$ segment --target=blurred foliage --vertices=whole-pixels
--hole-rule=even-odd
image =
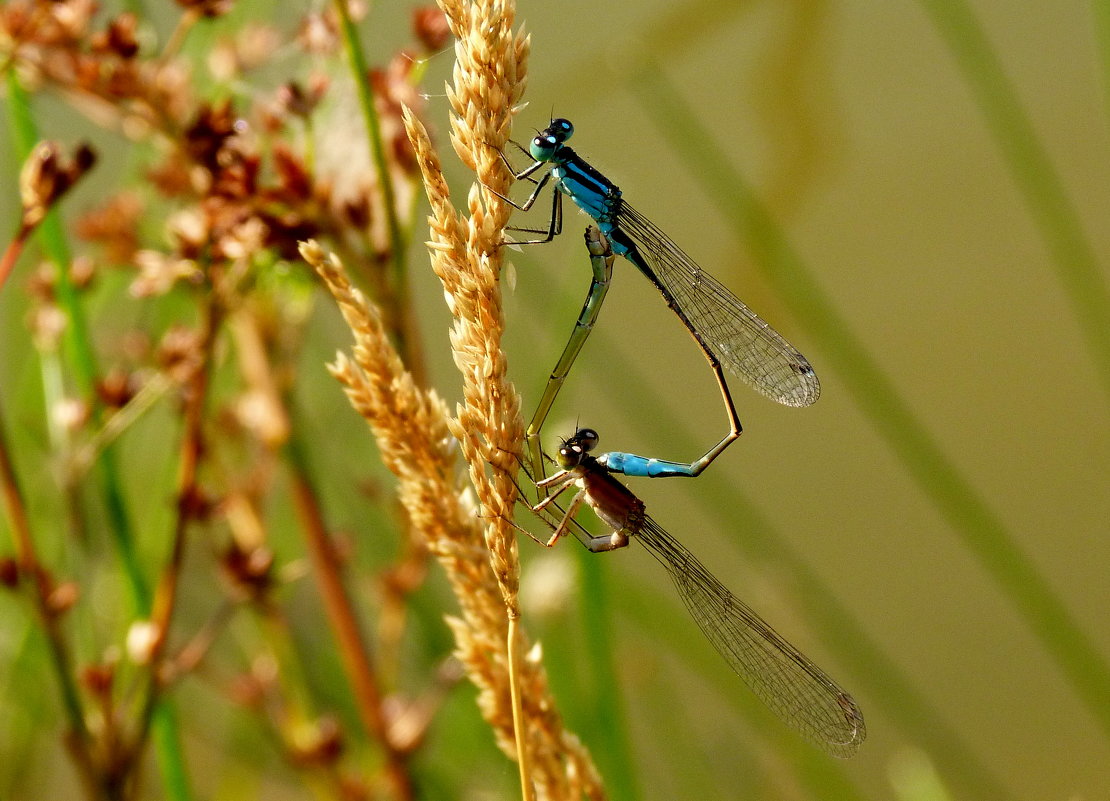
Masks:
[[[775,408],[736,388],[745,436],[698,481],[637,488],[653,512],[729,585],[847,685],[868,715],[869,740],[850,763],[835,762],[801,742],[752,699],[699,636],[661,575],[644,555],[541,553],[524,540],[524,600],[569,724],[594,752],[605,777],[622,776],[625,749],[636,777],[610,787],[614,798],[1099,798],[1110,784],[1110,627],[1106,613],[1110,507],[1110,318],[1105,260],[1110,193],[1106,9],[1073,4],[1015,12],[1009,3],[933,1],[899,4],[660,2],[521,5],[535,48],[520,130],[543,125],[551,111],[576,121],[575,148],[621,185],[633,202],[810,356],[825,386],[821,403],[803,412]],[[0,797],[303,798],[422,797],[513,797],[517,781],[460,681],[443,615],[454,611],[442,578],[412,546],[371,439],[322,365],[350,338],[294,248],[314,236],[342,255],[365,291],[389,312],[388,327],[411,370],[453,397],[442,295],[424,265],[421,192],[399,119],[400,103],[415,107],[433,131],[447,129],[441,87],[452,54],[432,8],[354,9],[369,67],[353,81],[339,22],[328,9],[196,2],[141,10],[27,1],[0,7],[6,90],[1,218],[13,234],[0,270],[0,423],[8,500],[0,532],[0,736]],[[700,452],[725,426],[706,368],[658,301],[621,264],[603,316],[559,404],[548,440],[581,422],[601,430],[604,446],[667,455]],[[527,401],[546,379],[589,281],[578,242],[514,253],[518,288],[510,310],[510,356]],[[354,696],[346,653],[329,628],[313,543],[334,559],[377,678],[387,745]],[[598,628],[611,629],[618,687],[597,684]]]

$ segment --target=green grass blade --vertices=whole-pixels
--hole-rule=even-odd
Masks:
[[[85,397],[93,398],[97,370],[95,356],[83,307],[69,276],[69,247],[56,209],[49,212],[37,234],[38,241],[55,269],[59,305],[70,320],[65,332],[66,353],[71,373]],[[151,594],[143,574],[133,535],[113,447],[104,448],[92,471],[109,517],[108,525],[128,579],[127,584],[134,611],[143,616],[150,612]],[[154,741],[167,796],[175,801],[187,801],[191,799],[178,727],[168,700],[163,698],[158,703],[153,722]],[[9,71],[7,84],[14,137],[22,163],[39,139],[27,96],[18,82],[13,71]],[[99,406],[93,402],[94,416],[99,414]]]
[[[1110,291],[1093,248],[1084,233],[1076,210],[1001,65],[971,9],[963,0],[920,0],[958,63],[1018,187],[1022,193],[1056,266],[1057,275],[1070,300],[1107,394],[1110,399]]]
[[[612,636],[614,611],[610,588],[609,566],[603,562],[605,555],[592,553],[573,542],[565,542],[563,546],[576,548],[579,573],[582,580],[580,608],[586,646],[584,650],[590,662],[589,674],[595,691],[589,701],[595,723],[594,730],[605,737],[604,747],[597,749],[596,756],[612,801],[630,801],[639,797],[628,720],[622,700],[622,683],[616,665],[616,647]]]
[[[675,150],[708,193],[715,197],[725,219],[735,226],[737,235],[749,245],[773,286],[828,356],[859,405],[920,486],[1015,607],[1069,680],[1091,713],[1110,737],[1110,667],[1035,565],[1009,533],[1003,523],[951,461],[910,408],[864,344],[851,333],[851,322],[841,317],[814,276],[743,179],[730,165],[730,159],[698,123],[696,115],[653,62],[645,62],[631,86],[654,120],[665,121],[661,128]]]

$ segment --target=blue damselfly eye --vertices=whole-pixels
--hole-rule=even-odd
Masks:
[[[545,132],[556,137],[560,143],[568,140],[573,134],[574,129],[572,124],[569,120],[562,118],[552,120]]]
[[[530,155],[538,161],[549,161],[561,143],[558,138],[545,131],[533,138],[530,144],[529,151]]]

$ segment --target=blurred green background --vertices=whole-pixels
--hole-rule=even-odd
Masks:
[[[814,363],[824,387],[821,401],[804,411],[778,407],[737,385],[733,392],[747,432],[702,479],[634,486],[653,512],[727,582],[856,695],[869,719],[869,739],[845,770],[873,797],[891,797],[923,750],[954,797],[1100,798],[1110,791],[1108,728],[1091,710],[1110,696],[1081,696],[1032,629],[1030,611],[994,577],[1011,574],[1016,558],[992,536],[995,529],[1032,565],[1105,662],[1110,656],[1107,573],[1110,562],[1110,364],[1091,345],[1066,285],[1082,260],[1066,252],[1070,223],[1091,253],[1104,303],[1110,203],[1105,77],[1096,5],[972,3],[974,16],[1046,160],[1042,169],[992,78],[994,66],[981,48],[966,49],[971,30],[949,3],[707,3],[563,4],[548,18],[526,5],[521,12],[534,34],[527,109],[520,120],[541,128],[551,110],[576,122],[575,148],[620,185],[627,198],[790,338]],[[621,262],[599,326],[561,401],[564,432],[581,420],[602,432],[602,446],[689,460],[726,430],[710,375],[678,324],[627,263]],[[622,660],[638,765],[649,767],[650,797],[761,797],[751,778],[750,733],[723,713],[727,682],[699,689],[659,668],[673,665],[653,649],[655,616],[618,607],[617,615],[640,624]],[[554,315],[543,309],[552,281],[576,301],[586,282],[577,242],[516,255],[519,290],[512,321],[538,319],[519,352],[524,360],[544,352],[531,386],[539,386],[550,352],[533,344],[573,320],[574,301]],[[633,581],[638,601],[674,604],[674,596],[650,560],[628,556],[643,572],[612,566],[618,596]],[[792,252],[786,257],[738,217],[747,189],[764,204]],[[669,783],[676,759],[697,766],[704,783],[697,795]],[[912,699],[871,656],[874,646],[912,687]],[[940,471],[917,446],[925,435],[952,471]],[[919,732],[904,729],[919,703],[929,708]],[[682,652],[709,650],[694,637]],[[1051,170],[1061,193],[1040,176]]]
[[[855,759],[840,764],[801,742],[750,698],[689,621],[662,570],[637,548],[584,560],[573,542],[549,553],[522,541],[527,624],[540,641],[569,725],[582,736],[607,776],[622,776],[615,730],[626,729],[633,777],[608,784],[615,798],[1103,799],[1110,793],[1110,590],[1110,362],[1104,349],[1110,232],[1109,38],[1100,25],[1101,4],[974,2],[968,19],[956,3],[583,2],[522,3],[517,14],[533,36],[528,89],[516,139],[559,115],[575,122],[574,148],[623,188],[624,196],[808,355],[822,381],[822,400],[805,410],[781,408],[732,382],[745,435],[698,481],[634,482],[650,512],[780,631],[851,691],[866,714],[869,736]],[[601,432],[601,448],[694,459],[727,429],[711,375],[676,319],[627,262],[620,261],[606,307],[545,432],[545,446],[582,423]],[[579,236],[586,219],[573,214],[556,244],[510,254],[517,286],[507,297],[509,361],[529,411],[568,334],[590,279]],[[25,675],[43,653],[24,651],[25,608],[0,599],[0,740],[8,741],[2,785],[25,799],[65,767],[49,685]],[[349,337],[320,298],[298,395],[313,412],[335,523],[357,534],[371,526],[343,474],[374,471],[372,442],[321,365]],[[464,683],[454,691],[423,762],[436,798],[514,797],[515,769],[492,750]],[[17,286],[26,266],[0,296],[0,381],[10,425],[28,425],[23,445],[42,424],[10,408],[36,381]],[[418,244],[411,260],[434,384],[453,402],[461,386],[450,360],[441,291]],[[220,765],[222,792],[234,783],[228,761],[265,766],[265,740],[233,716],[191,743],[198,764]],[[450,649],[438,617],[455,606],[434,578],[413,639],[416,665]],[[619,688],[596,687],[583,632],[593,621],[613,628]],[[446,142],[448,51],[431,62],[427,116]],[[371,10],[370,50],[406,25],[409,6]],[[160,467],[166,490],[149,498],[155,511],[173,486],[173,457],[160,452],[141,458]],[[377,565],[397,546],[387,541],[360,546],[360,558]],[[42,467],[36,505],[49,520],[51,475]],[[278,776],[266,797],[299,797],[297,783]],[[459,192],[469,179],[448,150],[441,155]],[[187,684],[182,693],[218,715],[219,704]],[[15,175],[10,146],[4,148],[4,174]],[[283,506],[274,504],[272,526],[281,532]],[[2,208],[9,227],[16,211],[9,197]]]

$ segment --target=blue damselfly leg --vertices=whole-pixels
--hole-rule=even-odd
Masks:
[[[513,177],[536,182],[534,189],[522,204],[498,195],[520,210],[529,211],[549,182],[555,187],[548,229],[516,229],[543,234],[541,238],[521,240],[513,244],[536,244],[551,241],[562,229],[562,195],[566,195],[593,220],[609,242],[613,253],[625,256],[655,287],[694,338],[716,374],[728,413],[730,430],[715,446],[689,464],[624,454],[624,473],[654,477],[699,475],[743,431],[721,370],[722,364],[767,397],[789,406],[806,406],[818,400],[820,385],[811,364],[787,341],[720,283],[695,263],[659,229],[623,200],[620,189],[565,144],[573,133],[573,126],[566,119],[557,119],[532,139],[527,152],[535,161]],[[600,291],[595,282],[585,305],[593,304],[594,319],[601,300],[591,296]],[[582,341],[569,344],[564,353],[581,348]],[[530,176],[543,169],[548,170],[537,180]],[[539,409],[546,415],[550,402]]]

